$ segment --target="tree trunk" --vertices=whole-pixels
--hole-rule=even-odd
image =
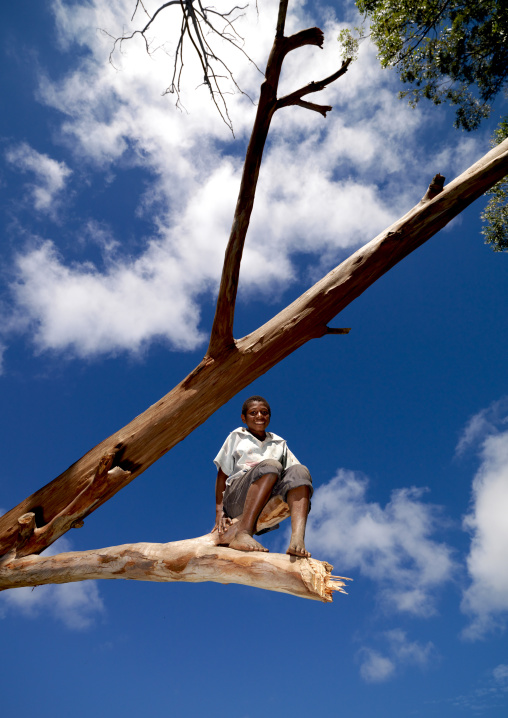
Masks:
[[[214,358],[206,356],[194,371],[165,396],[119,431],[95,447],[58,477],[0,518],[0,554],[19,557],[40,552],[73,526],[79,526],[84,518],[145,470],[190,433],[243,388],[311,339],[321,337],[330,332],[326,324],[387,271],[430,238],[482,194],[508,173],[508,141],[506,139],[430,200],[426,197],[407,214],[333,270],[299,298],[263,326],[236,342]],[[19,524],[20,517],[33,512],[34,520]]]

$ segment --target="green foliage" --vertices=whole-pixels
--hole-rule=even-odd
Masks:
[[[365,31],[364,27],[354,27],[353,32],[348,28],[341,30],[338,36],[338,41],[341,46],[341,58],[344,60],[349,59],[356,60],[358,56],[359,44],[365,35]]]
[[[508,2],[504,0],[357,0],[357,6],[371,26],[371,35],[378,48],[382,67],[396,67],[402,81],[413,87],[402,92],[400,96],[409,98],[410,104],[416,105],[421,98],[426,98],[437,104],[444,102],[456,106],[456,126],[468,130],[476,129],[484,118],[489,117],[492,101],[508,83]]]
[[[508,179],[505,178],[492,187],[486,194],[490,196],[490,200],[481,216],[484,225],[482,231],[486,244],[491,244],[493,251],[508,251]],[[508,118],[501,122],[494,134],[492,145],[498,144],[508,137]]]
[[[410,105],[415,106],[423,97],[438,105],[444,102],[456,107],[455,126],[469,131],[476,129],[491,113],[491,104],[501,91],[508,89],[508,0],[357,0],[357,6],[370,24],[371,36],[378,48],[378,56],[383,67],[394,67],[398,72],[401,80],[411,88],[401,92],[399,96],[409,98]],[[494,251],[508,251],[508,179],[503,179],[488,192],[490,199],[482,215],[484,225],[482,230],[486,243],[491,245]],[[508,120],[504,120],[496,131],[493,145],[508,137]]]

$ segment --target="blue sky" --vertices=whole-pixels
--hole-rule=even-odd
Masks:
[[[164,542],[206,534],[214,522],[214,458],[228,432],[239,424],[240,402],[251,393],[262,393],[272,402],[272,427],[311,470],[316,490],[308,527],[308,549],[354,581],[330,606],[239,586],[102,581],[0,593],[2,706],[8,712],[35,708],[42,718],[72,708],[73,714],[213,716],[306,716],[317,712],[362,717],[506,715],[508,700],[508,655],[505,626],[508,615],[508,396],[504,363],[508,351],[506,257],[484,246],[480,232],[481,200],[377,283],[337,318],[334,325],[353,327],[349,336],[331,336],[309,343],[223,407],[189,437],[51,549],[58,552],[144,541]],[[245,97],[230,96],[236,141],[211,106],[189,54],[180,111],[165,90],[171,58],[161,50],[148,59],[136,43],[108,63],[111,42],[97,27],[115,34],[130,18],[133,0],[18,3],[8,6],[0,34],[4,111],[0,119],[2,249],[1,327],[2,456],[0,508],[8,510],[171,389],[203,356],[253,108]],[[502,108],[495,107],[492,123],[472,136],[452,129],[452,112],[424,105],[412,111],[397,99],[397,78],[378,68],[374,50],[366,44],[347,75],[321,97],[335,108],[326,119],[295,107],[277,113],[267,150],[242,269],[236,336],[256,327],[419,200],[436,171],[452,179],[488,150],[490,134]],[[289,90],[328,74],[338,65],[337,33],[354,15],[349,4],[292,4],[290,30],[318,24],[326,31],[325,49],[294,52],[281,81]],[[272,39],[277,6],[270,0],[241,20],[249,53],[262,67]],[[255,97],[260,76],[250,64],[232,56],[241,86]],[[287,526],[263,539],[272,551],[286,550]],[[172,26],[169,16],[156,32],[171,53]],[[27,689],[11,691],[23,675]]]

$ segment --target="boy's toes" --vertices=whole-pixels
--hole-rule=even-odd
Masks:
[[[299,557],[310,558],[311,554],[307,551],[306,551],[305,547],[300,545],[291,543],[286,552],[287,554],[292,555]]]

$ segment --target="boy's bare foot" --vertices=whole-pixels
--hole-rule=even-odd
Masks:
[[[261,544],[251,536],[245,531],[239,531],[235,537],[229,544],[229,548],[244,551],[253,551],[268,552],[268,549]]]
[[[237,550],[246,551],[257,551],[268,552],[268,549],[263,546],[250,535],[246,530],[242,529],[238,522],[230,525],[225,531],[220,534],[220,545],[225,545]]]
[[[305,548],[304,542],[299,540],[296,538],[292,537],[290,544],[286,552],[287,554],[296,556],[301,557],[309,558],[312,556]]]

